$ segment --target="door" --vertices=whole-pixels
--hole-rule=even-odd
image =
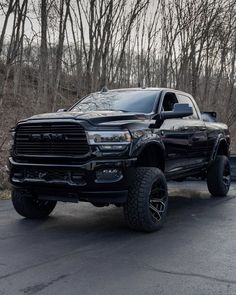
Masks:
[[[200,117],[200,113],[198,109],[196,104],[191,96],[187,96],[186,94],[177,94],[178,100],[181,103],[186,103],[190,105],[192,107],[193,111],[193,115],[185,118],[183,118],[185,122],[186,126],[188,126],[189,130],[189,143],[188,154],[189,164],[194,167],[202,166],[207,161],[208,153],[208,148],[207,129],[205,123]]]
[[[166,158],[165,173],[170,174],[175,174],[179,172],[187,169],[189,162],[187,158],[190,141],[191,129],[187,121],[181,118],[176,119],[166,119],[163,123],[158,132],[165,146]],[[172,111],[175,103],[179,102],[175,93],[173,92],[165,92],[162,94],[161,103],[158,111]]]

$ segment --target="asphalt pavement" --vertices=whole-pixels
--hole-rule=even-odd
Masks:
[[[133,232],[126,227],[121,209],[113,206],[102,208],[96,208],[89,204],[68,204],[59,203],[50,218],[44,221],[34,221],[21,218],[13,209],[10,201],[0,201],[0,295],[7,294],[30,294],[101,295],[150,295],[154,294],[163,295],[209,295],[236,295],[236,183],[233,183],[228,197],[215,199],[210,197],[204,182],[169,183],[170,199],[168,219],[163,229],[156,233],[148,234]]]

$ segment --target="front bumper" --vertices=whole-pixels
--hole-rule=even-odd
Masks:
[[[13,187],[28,190],[36,197],[42,199],[75,202],[80,201],[84,201],[100,203],[122,203],[126,202],[129,186],[132,181],[133,169],[137,158],[127,159],[95,160],[79,165],[53,164],[40,164],[16,162],[11,156],[9,159],[10,177],[10,181]]]

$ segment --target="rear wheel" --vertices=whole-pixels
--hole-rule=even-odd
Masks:
[[[168,205],[168,197],[167,186],[165,177],[159,168],[139,167],[135,171],[136,175],[135,180],[133,184],[129,190],[129,194],[127,202],[124,206],[124,213],[128,226],[133,229],[141,231],[152,232],[157,230],[161,228],[166,218],[167,211]]]
[[[210,165],[207,172],[207,183],[209,192],[214,196],[218,197],[222,197],[226,196],[229,190],[231,182],[231,177],[230,164],[229,160],[226,156],[222,155],[221,155],[216,157],[216,158]]]
[[[52,212],[55,207],[57,202],[56,201],[44,200],[37,200],[39,199],[33,197],[30,193],[23,191],[14,189],[12,192],[12,202],[14,207],[18,214],[19,214],[24,217],[32,219],[42,219],[48,217],[48,215]]]

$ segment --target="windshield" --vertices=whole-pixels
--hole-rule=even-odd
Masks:
[[[154,106],[157,96],[159,96],[160,91],[149,90],[151,91],[120,91],[114,92],[116,91],[101,93],[93,93],[86,97],[73,107],[70,111],[78,112],[97,111],[112,110],[127,112],[150,113],[153,111]]]

